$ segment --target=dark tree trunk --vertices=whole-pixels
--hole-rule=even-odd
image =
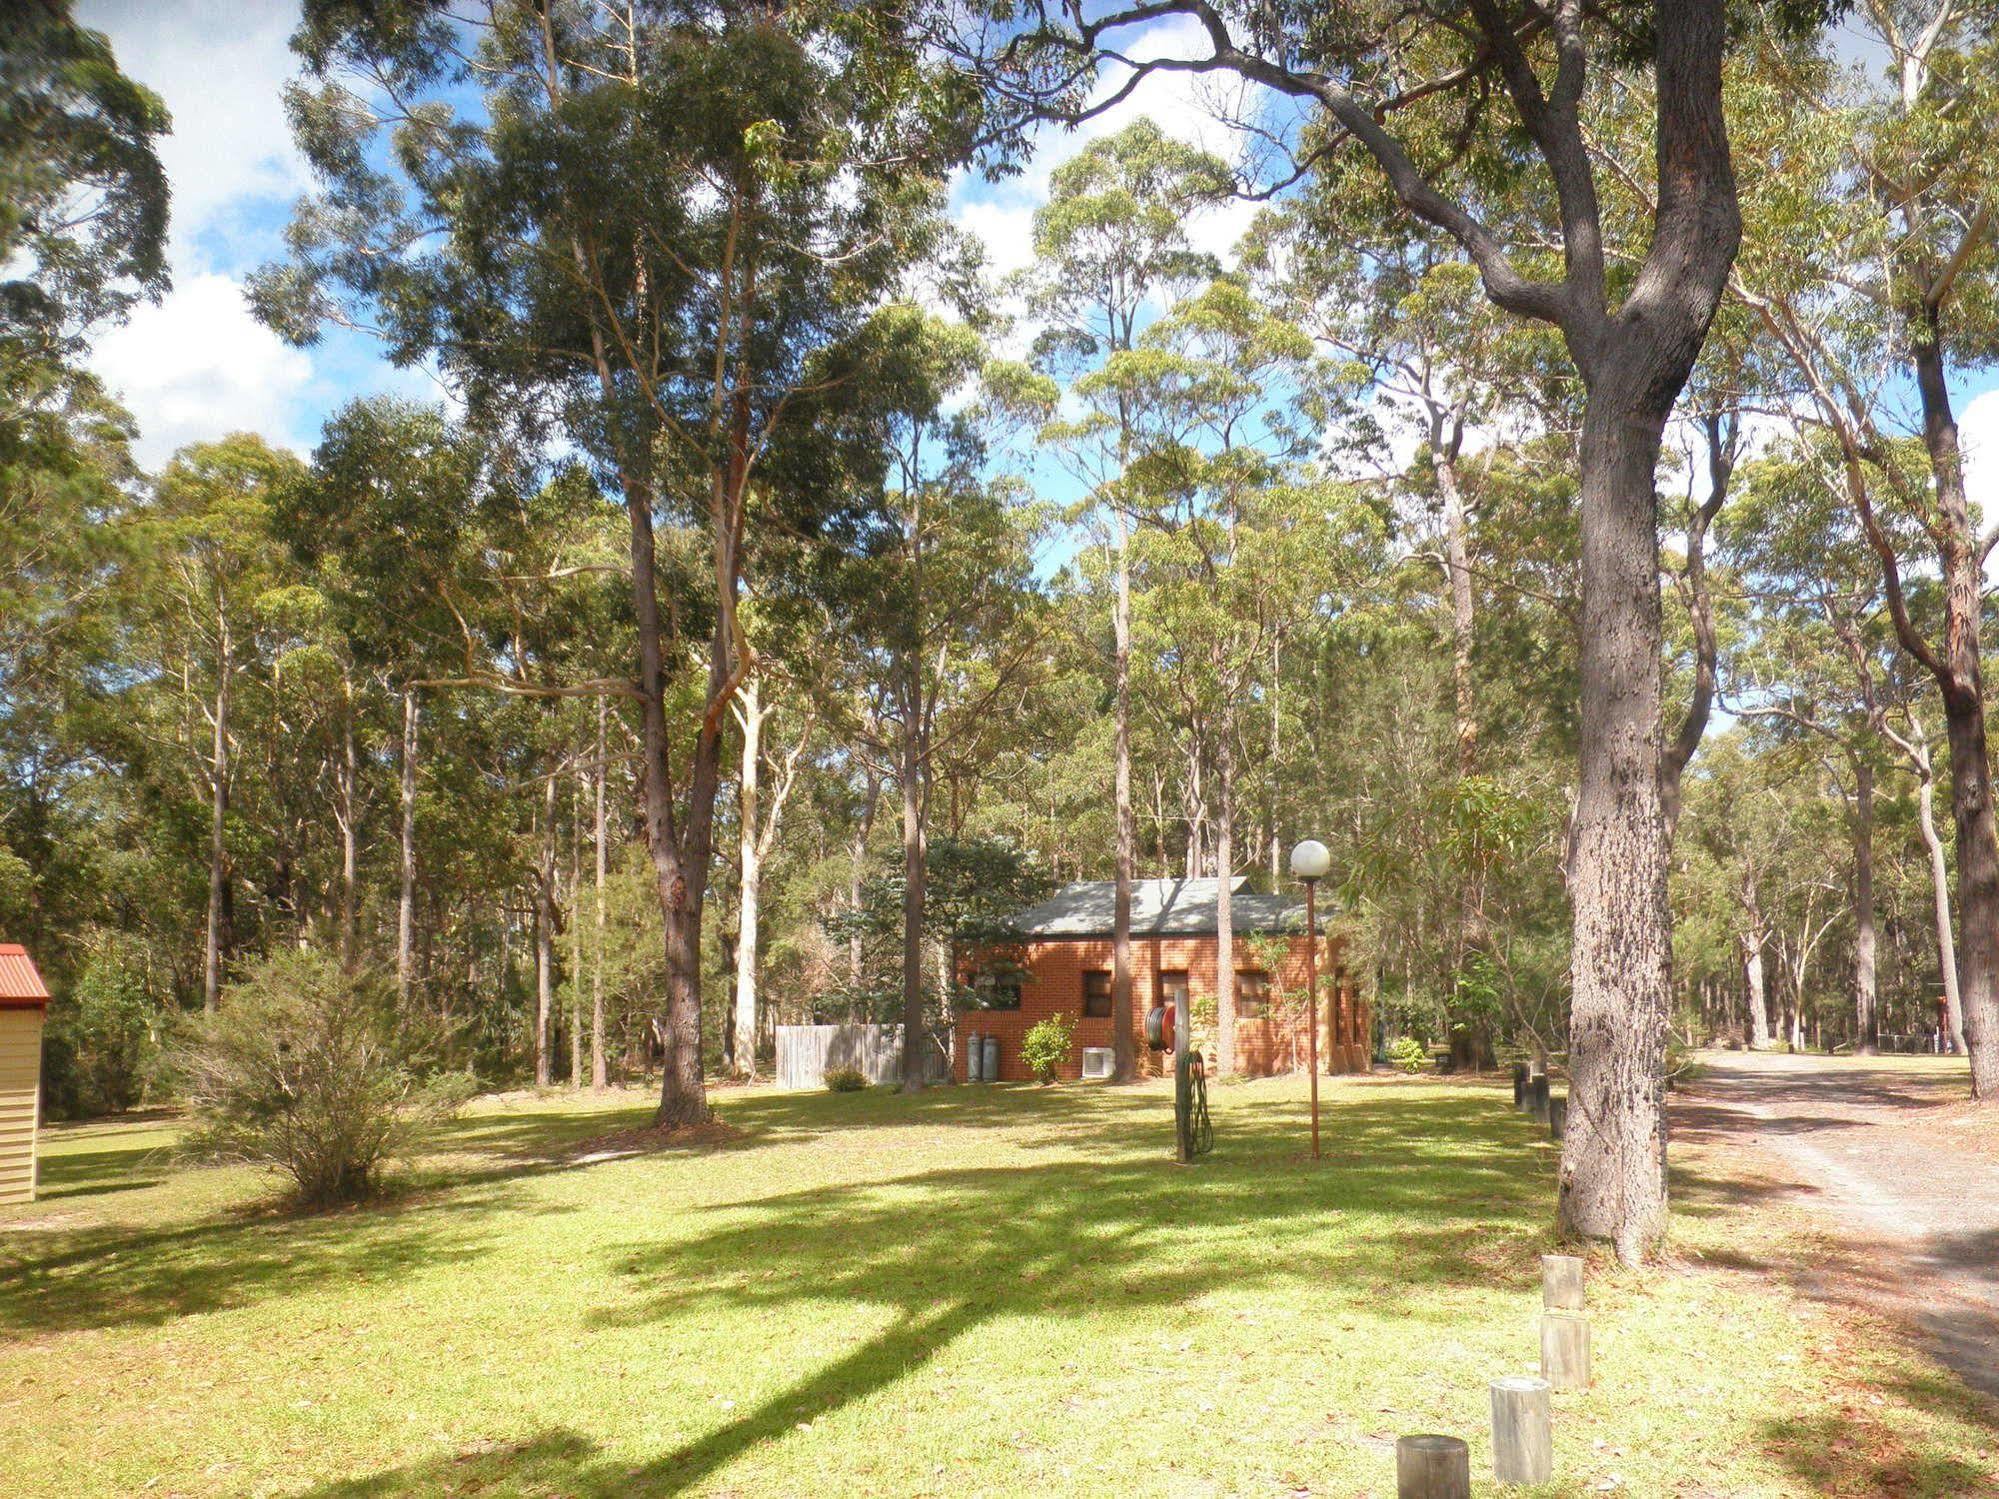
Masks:
[[[1621,1259],[1639,1260],[1666,1228],[1664,1053],[1670,997],[1670,915],[1667,900],[1667,839],[1660,793],[1660,657],[1662,641],[1653,481],[1666,411],[1644,398],[1643,364],[1605,374],[1593,382],[1584,422],[1582,452],[1581,762],[1568,884],[1573,908],[1570,1125],[1564,1136],[1559,1202],[1562,1227],[1571,1234],[1613,1240]]]

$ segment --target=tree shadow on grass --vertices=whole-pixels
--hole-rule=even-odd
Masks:
[[[643,1465],[610,1460],[578,1433],[559,1429],[513,1447],[441,1458],[313,1490],[322,1499],[429,1493],[563,1492],[591,1499],[675,1494],[704,1484],[748,1452],[908,1378],[980,1325],[1004,1320],[1112,1314],[1120,1328],[1215,1293],[1232,1294],[1280,1285],[1320,1302],[1330,1322],[1359,1302],[1444,1327],[1459,1315],[1416,1294],[1421,1287],[1531,1289],[1548,1239],[1554,1152],[1536,1126],[1481,1099],[1439,1094],[1348,1098],[1326,1113],[1325,1160],[1306,1159],[1305,1101],[1232,1090],[1217,1105],[1218,1150],[1190,1168],[1169,1160],[1170,1103],[1148,1092],[1069,1096],[1023,1092],[1019,1100],[955,1090],[942,1101],[1015,1126],[1003,1140],[967,1135],[964,1165],[721,1203],[700,1210],[687,1237],[616,1249],[611,1267],[635,1295],[593,1319],[601,1326],[646,1326],[789,1303],[862,1304],[888,1313],[883,1329],[699,1437]],[[778,1098],[740,1101],[729,1113],[746,1129],[823,1130],[826,1112]],[[884,1122],[964,1122],[922,1097],[882,1111]],[[1087,1145],[1090,1159],[1019,1162],[1022,1145]],[[1026,1119],[1047,1127],[1021,1135]]]
[[[448,1197],[424,1196],[386,1204],[311,1215],[255,1209],[208,1216],[168,1228],[134,1231],[127,1225],[15,1233],[0,1241],[0,1335],[163,1324],[173,1319],[248,1305],[272,1295],[295,1293],[320,1282],[386,1278],[479,1255],[490,1237],[468,1226],[481,1215],[521,1211],[521,1203],[493,1192],[472,1191]]]
[[[1321,1298],[1329,1318],[1359,1300],[1400,1310],[1410,1321],[1448,1325],[1457,1314],[1418,1295],[1419,1287],[1531,1287],[1547,1237],[1552,1152],[1531,1149],[1480,1100],[1430,1099],[1421,1106],[1430,1130],[1412,1130],[1408,1100],[1344,1104],[1321,1162],[1305,1160],[1291,1101],[1239,1101],[1217,1125],[1223,1145],[1191,1169],[1165,1159],[1159,1123],[1147,1116],[1096,1122],[1091,1162],[973,1163],[860,1185],[815,1188],[714,1206],[715,1228],[677,1243],[631,1246],[612,1265],[639,1294],[632,1303],[597,1314],[601,1325],[640,1326],[785,1303],[861,1304],[891,1309],[889,1328],[755,1409],[653,1465],[626,1493],[671,1493],[701,1480],[761,1443],[899,1380],[979,1324],[1010,1318],[1070,1318],[1115,1310],[1120,1326],[1217,1292],[1235,1294],[1278,1283]]]
[[[1978,1462],[1946,1451],[1850,1404],[1841,1411],[1797,1417],[1773,1417],[1761,1423],[1762,1435],[1774,1457],[1816,1493],[1863,1499],[1886,1495],[1899,1499],[1962,1499],[1999,1494],[1990,1469]]]

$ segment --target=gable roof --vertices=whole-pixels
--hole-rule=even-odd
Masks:
[[[1218,931],[1218,879],[1151,879],[1131,883],[1131,931],[1134,938],[1215,935]],[[1066,884],[1048,899],[1013,916],[1005,925],[1021,937],[1038,939],[1108,937],[1114,935],[1115,881],[1092,881]],[[1304,931],[1305,903],[1294,897],[1249,892],[1245,875],[1231,879],[1231,928],[1238,934],[1262,931]],[[1330,912],[1321,910],[1321,931]]]
[[[48,1005],[49,995],[34,964],[23,947],[17,944],[0,944],[0,1009],[27,1008],[40,1008]]]

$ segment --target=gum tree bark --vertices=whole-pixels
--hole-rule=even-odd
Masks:
[[[608,1083],[604,1036],[604,963],[607,862],[605,797],[607,769],[606,758],[606,725],[609,704],[601,696],[598,701],[596,759],[594,770],[594,825],[595,925],[592,976],[591,1078],[593,1090],[603,1091]]]
[[[419,740],[419,711],[415,689],[406,686],[402,695],[403,721],[399,773],[399,832],[400,874],[396,960],[396,980],[399,1004],[406,1014],[413,985],[414,914],[417,870],[415,846],[416,814],[416,775]]]
[[[1856,1030],[1855,1051],[1869,1056],[1879,1051],[1876,956],[1877,936],[1873,889],[1874,838],[1874,769],[1863,757],[1855,759],[1855,785],[1849,814],[1854,848],[1853,914],[1855,922],[1853,973]]]
[[[204,1011],[213,1013],[219,1003],[228,903],[226,824],[229,801],[230,755],[229,719],[233,666],[233,642],[226,608],[217,607],[217,684],[212,714],[212,740],[208,774],[211,792],[209,858],[209,884],[204,949]]]

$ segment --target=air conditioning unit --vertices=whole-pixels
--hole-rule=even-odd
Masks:
[[[1082,1055],[1082,1076],[1084,1080],[1101,1080],[1111,1078],[1114,1068],[1114,1050],[1108,1047],[1084,1047]]]

